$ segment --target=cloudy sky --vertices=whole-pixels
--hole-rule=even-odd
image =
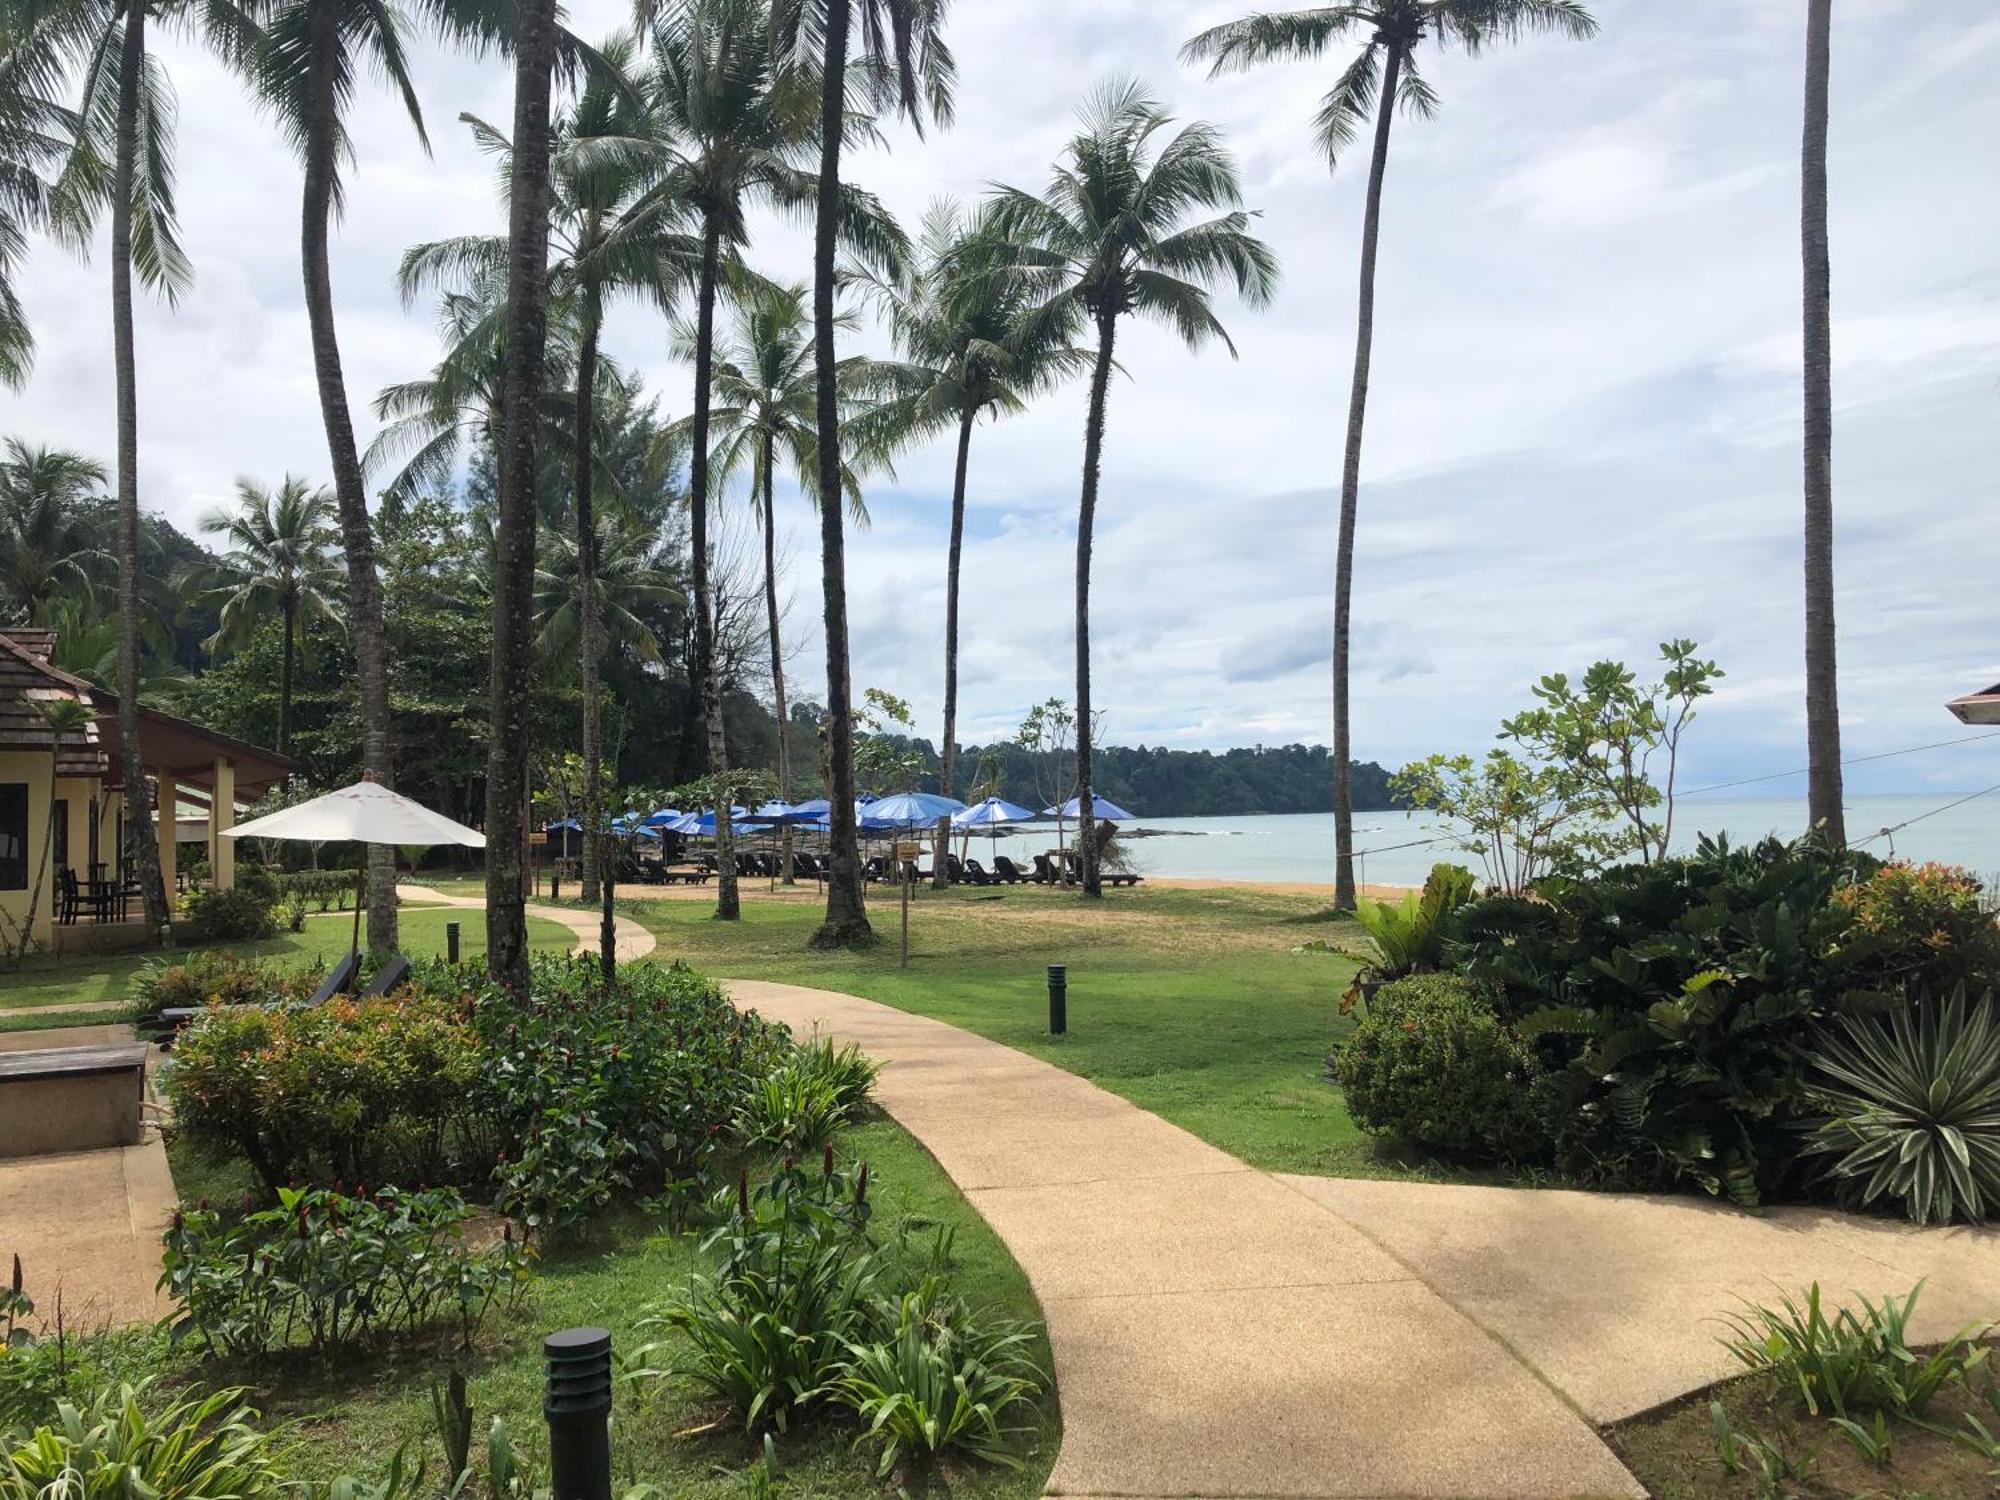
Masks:
[[[1388,179],[1357,567],[1356,753],[1391,764],[1436,749],[1478,749],[1540,674],[1610,655],[1641,661],[1667,636],[1698,638],[1730,675],[1694,738],[1692,778],[1712,781],[1802,766],[1797,170],[1804,0],[1599,0],[1600,38],[1432,60],[1441,117],[1398,124]],[[1364,165],[1359,153],[1330,176],[1307,136],[1330,67],[1294,65],[1214,83],[1174,59],[1187,35],[1239,12],[1242,0],[955,0],[948,30],[962,67],[956,128],[855,158],[851,173],[911,222],[939,195],[975,196],[993,181],[1040,187],[1081,97],[1106,77],[1138,75],[1177,113],[1222,125],[1285,277],[1273,308],[1219,307],[1241,352],[1191,355],[1158,331],[1129,335],[1111,402],[1095,570],[1096,693],[1112,740],[1204,747],[1328,739],[1332,556]],[[1832,164],[1842,709],[1851,756],[1952,737],[1942,700],[2000,677],[1995,490],[2000,460],[2000,19],[1991,0],[1839,0],[1835,24]],[[186,527],[241,475],[327,474],[297,271],[298,172],[269,125],[211,63],[169,48],[181,101],[181,205],[199,284],[179,309],[140,317],[142,502]],[[1078,386],[975,436],[965,564],[961,731],[969,741],[1011,732],[1030,702],[1073,692],[1068,606],[1084,391]],[[455,116],[511,117],[506,68],[423,49],[417,82],[436,151],[427,157],[387,94],[365,92],[334,270],[350,391],[365,442],[373,391],[426,370],[438,353],[429,313],[400,307],[391,277],[407,243],[503,224],[490,171]],[[870,487],[874,526],[849,549],[856,680],[907,695],[936,736],[950,452],[943,444]],[[24,277],[43,352],[29,391],[0,394],[0,431],[112,456],[112,395],[102,257],[87,268],[45,248]],[[1974,745],[1856,768],[1854,790],[1968,789],[1994,780],[1995,747]],[[806,506],[789,503],[794,671],[804,691],[818,675],[817,567]],[[681,413],[689,386],[656,316],[633,306],[617,313],[610,344]],[[808,246],[793,227],[771,224],[753,255],[766,272],[805,277]],[[622,23],[619,0],[576,0],[571,24],[598,36]]]

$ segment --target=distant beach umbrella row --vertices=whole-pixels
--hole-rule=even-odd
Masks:
[[[932,826],[941,817],[949,817],[954,830],[987,831],[1040,819],[1074,820],[1079,816],[1080,797],[1038,813],[993,795],[971,805],[943,795],[915,791],[883,797],[857,799],[856,812],[862,832],[881,832]],[[733,828],[754,833],[781,825],[826,831],[830,804],[825,797],[792,804],[773,799],[753,809],[733,805],[729,813]],[[694,836],[714,836],[715,809],[680,810],[663,808],[643,816],[634,811],[610,820],[607,830],[619,836],[675,834]],[[1135,815],[1102,796],[1092,796],[1093,817],[1107,821],[1132,821]],[[549,832],[577,832],[582,826],[576,818],[566,818],[546,825]]]

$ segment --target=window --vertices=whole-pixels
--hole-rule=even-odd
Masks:
[[[28,883],[28,858],[29,790],[27,783],[0,783],[0,890],[26,890]]]

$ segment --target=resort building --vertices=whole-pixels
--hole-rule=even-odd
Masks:
[[[124,791],[128,783],[117,741],[117,696],[53,665],[57,637],[51,629],[0,628],[0,942],[16,944],[32,910],[31,946],[58,953],[144,944],[143,905],[127,860]],[[193,859],[204,859],[213,885],[226,888],[234,884],[234,850],[220,832],[235,825],[238,806],[255,800],[292,770],[289,759],[149,707],[140,708],[140,769],[153,783],[154,808],[165,808],[171,834],[160,839],[161,870],[170,893],[181,887]],[[46,712],[46,704],[77,700],[94,715],[81,729],[58,734]]]

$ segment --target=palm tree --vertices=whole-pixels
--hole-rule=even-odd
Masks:
[[[532,744],[532,651],[539,413],[544,392],[548,307],[552,77],[556,48],[556,0],[521,0],[515,50],[515,108],[511,142],[507,297],[505,313],[490,691],[490,733],[486,792],[488,968],[491,974],[517,996],[527,995],[529,976],[525,914],[529,804],[528,758]]]
[[[753,281],[736,298],[736,325],[731,345],[713,362],[712,392],[719,405],[709,409],[712,473],[718,485],[747,468],[762,538],[766,628],[777,736],[777,797],[790,800],[790,759],[786,728],[789,713],[784,675],[777,573],[774,486],[780,459],[788,464],[805,494],[815,496],[818,474],[814,414],[815,380],[804,285],[777,286]],[[854,466],[842,463],[842,486],[853,519],[865,525],[867,514]],[[873,369],[873,362],[856,356],[843,363],[843,381],[858,390]],[[782,879],[793,884],[791,829],[781,831]],[[694,359],[695,331],[683,329],[676,352]],[[667,431],[671,440],[691,433],[692,421],[682,421]],[[852,314],[842,314],[842,327],[855,326]]]
[[[711,775],[727,770],[711,570],[709,515],[711,496],[709,437],[712,397],[715,305],[725,271],[724,250],[733,257],[747,241],[747,209],[760,202],[801,212],[813,199],[813,179],[803,164],[815,131],[814,93],[809,72],[775,66],[771,15],[763,0],[688,0],[655,29],[655,99],[663,130],[681,158],[658,192],[687,204],[698,217],[701,248],[693,347],[694,393],[690,424],[690,482],[696,665],[706,722]],[[903,251],[900,233],[870,196],[848,189],[835,195],[832,206],[843,238],[872,259],[893,265]],[[718,919],[734,920],[740,912],[728,808],[717,806]],[[828,126],[838,134],[855,128],[842,103]],[[824,492],[840,488],[837,463]]]
[[[353,151],[345,117],[364,56],[399,96],[425,150],[430,146],[404,51],[405,17],[381,0],[278,0],[256,54],[256,89],[299,154],[303,168],[301,263],[316,382],[348,575],[348,614],[355,651],[364,773],[383,786],[394,784],[394,758],[388,676],[388,645],[374,538],[346,390],[334,308],[329,256],[330,217],[343,198],[339,162]],[[371,845],[367,884],[369,950],[386,953],[397,945],[394,851]],[[484,43],[498,39],[491,6],[427,4],[424,15],[449,36]]]
[[[64,63],[81,69],[71,148],[50,194],[49,218],[60,236],[75,248],[87,251],[98,216],[108,203],[110,217],[111,287],[117,437],[118,611],[121,633],[117,689],[120,757],[125,767],[127,819],[149,931],[163,931],[171,916],[161,879],[149,788],[142,774],[139,741],[140,526],[138,496],[136,364],[132,295],[134,270],[146,286],[173,306],[191,282],[191,271],[178,241],[173,188],[173,93],[164,71],[146,51],[146,30],[155,0],[71,0],[50,43]],[[248,57],[257,30],[232,0],[169,0],[162,14],[197,25],[229,62]]]
[[[1096,333],[1086,428],[1076,556],[1076,756],[1083,891],[1101,895],[1092,820],[1092,707],[1089,644],[1090,571],[1107,395],[1119,318],[1142,316],[1170,326],[1192,350],[1218,338],[1234,356],[1234,346],[1211,308],[1209,288],[1226,277],[1252,307],[1269,303],[1277,280],[1276,260],[1267,246],[1249,233],[1235,163],[1212,125],[1192,122],[1155,148],[1153,138],[1173,120],[1135,81],[1108,86],[1091,99],[1043,197],[1003,186],[993,208],[1010,257],[1050,293],[1030,318],[1073,329],[1089,323]],[[1196,210],[1222,210],[1213,217],[1187,222]]]
[[[340,542],[334,500],[326,489],[311,487],[305,479],[289,474],[275,491],[244,478],[237,481],[238,504],[232,509],[212,509],[198,522],[203,533],[224,537],[229,549],[214,562],[192,569],[187,580],[207,605],[219,608],[218,630],[203,643],[211,653],[240,647],[274,608],[281,622],[282,644],[279,691],[278,752],[290,755],[291,709],[300,615],[315,616],[336,625],[344,624],[340,568],[333,555]]]
[[[632,41],[618,37],[599,50],[600,72],[590,77],[574,106],[557,122],[551,162],[554,262],[550,268],[554,293],[571,315],[575,334],[573,418],[567,425],[582,614],[578,641],[583,723],[582,819],[586,828],[602,827],[602,706],[599,680],[604,647],[602,618],[595,598],[594,519],[593,402],[598,382],[602,326],[606,305],[618,295],[637,294],[669,310],[692,274],[694,242],[678,230],[671,199],[663,202],[646,194],[670,160],[625,74],[635,53]],[[466,236],[411,248],[398,273],[406,302],[442,277],[471,275],[477,283],[498,284],[504,272],[506,239],[496,236]],[[502,160],[504,177],[512,147],[503,134],[474,116],[463,116],[483,145]],[[589,836],[583,843],[582,884],[585,901],[598,895],[597,839]]]
[[[47,225],[51,207],[51,180],[76,141],[80,123],[74,111],[61,104],[65,55],[72,50],[70,29],[85,17],[63,5],[11,7],[0,25],[0,383],[17,389],[25,384],[34,357],[34,342],[23,305],[13,281],[14,270],[27,251],[30,233]]]
[[[97,587],[115,570],[115,560],[91,512],[97,510],[107,476],[102,465],[82,455],[8,439],[0,463],[0,603],[13,618],[43,625],[63,598],[93,601]]]
[[[1021,412],[1032,397],[1089,365],[1090,353],[1069,344],[1063,320],[1031,316],[1037,308],[1027,281],[1008,272],[1005,245],[991,214],[968,217],[949,201],[935,206],[925,219],[911,272],[899,281],[867,279],[884,314],[901,360],[873,362],[871,373],[888,398],[849,431],[895,449],[949,430],[957,435],[948,547],[940,791],[950,797],[955,783],[960,569],[971,441],[976,420]],[[848,273],[860,280],[867,270],[856,267]],[[940,860],[936,878],[942,883],[947,875]]]
[[[877,106],[891,106],[921,132],[925,113],[942,126],[950,123],[956,66],[941,32],[947,0],[780,0],[773,24],[773,43],[780,56],[817,79],[820,94],[819,165],[814,197],[814,333],[819,494],[830,495],[841,487],[841,383],[836,348],[837,242],[845,215],[840,167],[854,29],[859,25],[861,81]],[[811,941],[818,947],[840,947],[872,941],[863,894],[854,809],[854,724],[847,627],[843,519],[840,506],[820,505],[824,636],[827,661],[826,721],[830,838],[826,917]]]
[[[1804,545],[1809,817],[1836,844],[1845,843],[1836,652],[1835,602],[1833,579],[1831,313],[1827,164],[1831,0],[1808,0],[1802,179],[1805,512]]]
[[[1363,223],[1356,343],[1345,443],[1336,558],[1333,670],[1337,909],[1352,910],[1354,901],[1349,674],[1352,571],[1363,432],[1372,352],[1376,263],[1383,181],[1395,108],[1427,119],[1436,113],[1438,97],[1417,68],[1418,49],[1428,39],[1475,54],[1491,41],[1511,40],[1528,32],[1552,32],[1585,39],[1595,33],[1596,23],[1580,0],[1373,0],[1284,13],[1260,13],[1204,31],[1184,45],[1182,59],[1211,61],[1211,77],[1282,59],[1318,60],[1333,43],[1364,33],[1368,40],[1339,74],[1315,117],[1315,136],[1331,167],[1374,113],[1373,141]]]

